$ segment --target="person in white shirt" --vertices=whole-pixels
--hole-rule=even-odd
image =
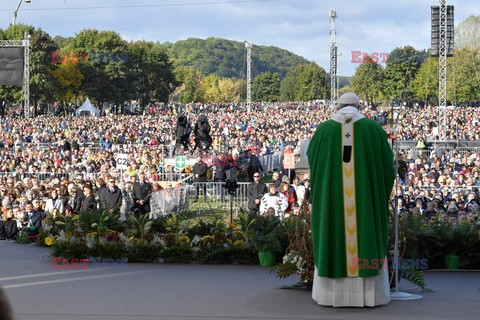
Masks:
[[[46,202],[45,213],[47,214],[52,213],[55,217],[57,212],[58,213],[63,214],[64,209],[63,202],[62,200],[58,198],[58,192],[56,189],[52,189],[50,193],[50,195],[49,200],[48,198]]]
[[[297,202],[299,205],[301,207],[304,201],[305,195],[305,186],[304,186],[300,184],[300,180],[298,176],[295,176],[294,180],[293,181],[293,187],[295,190],[297,197]]]
[[[265,194],[262,198],[260,202],[260,214],[265,216],[269,208],[274,208],[275,212],[275,216],[283,218],[284,212],[288,206],[288,200],[283,194],[278,192],[274,183],[269,186],[269,192]]]

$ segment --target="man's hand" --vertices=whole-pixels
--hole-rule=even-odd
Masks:
[[[259,204],[260,202],[260,200],[259,199],[255,199],[255,204]]]

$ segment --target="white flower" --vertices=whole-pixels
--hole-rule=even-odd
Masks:
[[[192,240],[191,243],[191,245],[192,247],[197,245],[201,240],[201,237],[197,235],[195,235]]]
[[[151,241],[151,244],[161,243],[162,241],[160,238],[156,233]]]

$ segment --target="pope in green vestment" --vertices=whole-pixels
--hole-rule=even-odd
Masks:
[[[353,104],[339,110],[333,118],[324,122],[318,126],[307,150],[311,176],[312,219],[311,223],[315,263],[319,277],[335,278],[358,277],[371,277],[379,275],[380,263],[386,257],[388,242],[389,208],[388,204],[395,177],[393,153],[383,129],[378,123],[362,115]],[[349,267],[352,272],[356,272],[356,276],[349,273]],[[356,260],[357,264],[351,264],[352,260]]]

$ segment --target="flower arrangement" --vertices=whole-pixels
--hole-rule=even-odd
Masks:
[[[282,263],[275,265],[271,267],[271,272],[276,273],[278,278],[285,278],[296,273],[299,277],[299,283],[295,286],[304,286],[311,289],[313,282],[314,271],[313,246],[310,227],[311,217],[308,204],[304,204],[301,209],[299,215],[293,215],[285,221],[286,230],[289,243],[286,253],[283,259]]]

